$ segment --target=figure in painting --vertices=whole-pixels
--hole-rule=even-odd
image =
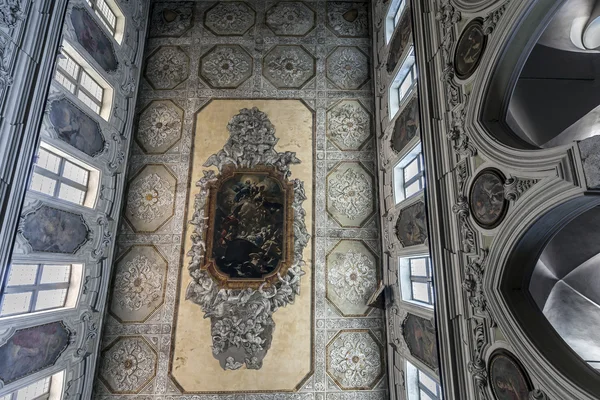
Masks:
[[[17,331],[4,345],[0,346],[0,378],[5,384],[16,380],[49,366],[53,365],[68,344],[69,338],[69,333],[60,322],[35,327]]]
[[[74,7],[71,13],[71,19],[76,36],[78,41],[102,68],[109,72],[115,71],[118,64],[113,45],[111,41],[91,15],[85,9],[78,7]]]
[[[486,170],[475,179],[471,189],[470,200],[474,218],[479,225],[488,228],[493,228],[502,220],[506,206],[506,202],[504,198],[504,192],[503,179],[493,170]]]
[[[505,351],[500,351],[491,356],[490,367],[490,377],[491,387],[497,400],[528,400],[531,388],[530,382],[525,371],[524,372],[515,359]]]
[[[284,192],[277,181],[267,174],[255,173],[238,173],[222,184],[217,195],[214,236],[213,257],[219,270],[233,278],[248,278],[253,279],[260,278],[274,271],[282,258],[284,219]]]
[[[435,329],[431,321],[409,314],[406,319],[403,325],[403,335],[410,349],[412,355],[418,358],[432,368],[438,368],[438,362],[436,336]]]
[[[60,139],[81,151],[91,156],[96,156],[104,150],[105,142],[97,123],[67,100],[61,99],[53,102],[50,108],[50,119]]]
[[[476,21],[466,28],[458,43],[455,58],[455,65],[458,77],[465,79],[470,76],[476,69],[478,65],[485,46],[485,37],[480,24]]]

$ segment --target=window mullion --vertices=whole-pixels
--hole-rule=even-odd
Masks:
[[[102,107],[102,101],[97,99],[94,94],[93,96],[84,86],[80,87],[80,91],[87,95],[92,101],[100,107]]]

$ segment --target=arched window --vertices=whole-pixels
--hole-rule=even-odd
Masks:
[[[20,262],[13,262],[8,268],[0,301],[0,317],[6,317],[63,308],[72,308],[76,306],[79,295],[79,289],[81,284],[82,264],[55,263],[45,262],[36,264]]]
[[[63,86],[66,90],[74,95],[90,109],[108,121],[112,105],[113,89],[91,66],[69,43],[63,40],[63,53],[58,59],[55,75],[55,80]]]
[[[58,400],[62,398],[63,385],[64,379],[64,370],[51,376],[39,380],[31,384],[0,397],[0,400]]]
[[[122,42],[123,36],[125,19],[123,14],[114,0],[86,0],[89,6],[93,9],[100,19],[102,23],[119,44]]]
[[[72,203],[85,206],[90,208],[94,207],[97,195],[99,178],[99,171],[94,168],[55,148],[42,141],[37,155],[31,182],[30,189],[37,192]]]

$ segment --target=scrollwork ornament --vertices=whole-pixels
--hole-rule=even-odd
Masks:
[[[201,306],[205,316],[211,319],[212,350],[215,357],[220,360],[222,368],[232,370],[245,364],[247,369],[261,369],[264,356],[270,347],[275,323],[271,316],[278,308],[293,304],[300,291],[300,280],[304,273],[303,251],[310,238],[304,221],[306,213],[302,206],[306,196],[302,180],[293,179],[293,200],[292,204],[294,241],[292,264],[284,275],[279,274],[277,282],[268,287],[263,284],[259,288],[231,289],[220,288],[207,271],[202,269],[206,250],[205,235],[208,218],[205,213],[210,187],[218,178],[214,170],[204,170],[204,175],[196,184],[200,191],[195,195],[194,212],[190,224],[194,226],[191,236],[192,246],[188,254],[192,258],[188,267],[192,280],[186,291],[186,298]],[[278,140],[275,136],[275,129],[265,113],[256,108],[242,110],[230,120],[228,127],[230,138],[221,150],[209,157],[204,167],[216,166],[220,173],[225,168],[253,168],[259,164],[277,168],[286,178],[291,175],[290,166],[301,162],[293,152],[278,153],[274,148]],[[241,349],[229,358],[221,359],[228,350],[236,348]]]
[[[451,50],[454,44],[455,38],[454,27],[461,19],[461,13],[455,9],[449,0],[443,0],[440,5],[435,17],[440,22],[441,30],[442,51],[443,53],[445,64],[451,64]]]
[[[454,68],[452,65],[448,65],[442,72],[442,79],[445,84],[446,97],[448,104],[450,110],[457,106],[460,102],[460,91],[458,87],[454,81]]]
[[[21,8],[20,4],[20,0],[0,0],[0,25],[9,28],[14,28],[18,21],[24,19],[25,15]]]
[[[488,252],[485,248],[480,254],[470,259],[470,260],[465,268],[465,277],[462,285],[464,290],[467,292],[469,301],[473,309],[474,313],[489,316],[487,308],[487,302],[483,287],[485,264]]]
[[[98,336],[99,322],[99,318],[97,313],[86,311],[81,315],[80,320],[84,326],[84,331],[83,340],[81,346],[76,351],[77,357],[84,358],[91,354],[90,349],[90,342],[94,341]]]
[[[501,6],[486,16],[483,22],[483,31],[485,35],[490,35],[494,30],[505,11],[507,7],[510,2],[509,0]]]
[[[97,247],[91,252],[92,258],[96,260],[100,260],[105,257],[106,250],[112,242],[113,234],[109,228],[109,219],[104,215],[100,215],[97,220],[97,223],[100,228],[102,233],[100,242]]]
[[[464,129],[466,114],[464,107],[460,107],[459,109],[452,111],[451,125],[452,125],[447,138],[453,142],[453,148],[456,153],[464,157],[469,157],[477,155],[477,150],[470,142],[470,140]]]
[[[522,194],[523,194],[539,181],[538,179],[523,179],[515,177],[509,177],[504,184],[504,195],[505,199],[514,202],[518,200]]]
[[[529,394],[529,400],[549,400],[549,398],[542,390],[538,389],[533,389]]]
[[[479,393],[480,397],[478,398],[485,400],[489,399],[486,389],[488,384],[488,378],[487,374],[485,361],[481,358],[475,357],[468,365],[468,370],[474,378],[475,384]]]
[[[476,249],[475,240],[475,233],[469,221],[469,214],[470,216],[469,205],[467,199],[464,195],[460,195],[452,208],[453,212],[457,215],[459,222],[459,228],[461,236],[462,251],[465,253],[471,253]]]

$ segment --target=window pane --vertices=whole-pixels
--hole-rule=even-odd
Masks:
[[[410,264],[411,270],[410,272],[411,276],[417,276],[426,277],[428,276],[427,271],[427,259],[425,258],[412,258],[414,259],[410,259]]]
[[[420,390],[420,400],[433,400],[427,393],[422,390]]]
[[[420,383],[428,389],[432,393],[437,394],[437,383],[427,375],[421,372],[419,372],[419,379]]]
[[[102,102],[103,91],[102,87],[85,72],[82,72],[81,81],[81,86],[87,90],[98,102]]]
[[[97,5],[99,10],[106,19],[109,25],[110,25],[109,30],[113,31],[116,24],[116,16],[108,6],[104,0],[97,0]]]
[[[66,160],[65,163],[62,175],[66,178],[82,185],[87,185],[88,175],[88,171]]]
[[[404,0],[402,0],[399,5],[398,8],[394,17],[394,26],[395,28],[398,24],[404,8]]]
[[[92,7],[93,6],[92,1],[93,0],[86,0],[90,7]]]
[[[88,96],[82,92],[80,90],[77,95],[78,98],[88,107],[98,114],[100,113],[100,106],[96,103]]]
[[[404,169],[404,176],[405,182],[416,176],[419,172],[419,161],[417,156],[416,158],[409,163]]]
[[[411,282],[412,288],[413,300],[420,301],[425,303],[429,303],[429,285],[428,283],[420,282]]]
[[[54,196],[56,184],[58,183],[53,179],[34,172],[32,178],[30,189],[39,192],[52,196]]]
[[[50,382],[51,378],[50,377],[43,379],[32,384],[22,389],[17,392],[17,400],[32,400],[40,396],[49,392],[50,386]]]
[[[62,283],[69,282],[70,277],[71,265],[43,265],[42,275],[40,282],[41,284],[58,283]]]
[[[405,197],[407,198],[413,195],[418,192],[421,188],[420,187],[420,183],[419,181],[415,181],[415,182],[405,188]]]
[[[85,199],[86,192],[79,189],[73,187],[67,184],[62,183],[59,191],[58,198],[77,204],[82,205]]]
[[[60,166],[60,162],[61,158],[57,155],[53,154],[42,148],[40,148],[38,154],[36,165],[42,168],[52,172],[58,174]]]
[[[63,54],[63,56],[58,58],[58,66],[62,68],[66,73],[74,79],[77,79],[78,74],[80,66],[70,57],[66,54]]]
[[[51,308],[62,307],[65,301],[67,293],[67,289],[56,289],[52,290],[44,290],[38,292],[37,299],[35,307],[35,311],[37,311]]]
[[[406,96],[410,89],[412,85],[413,81],[411,76],[410,73],[409,73],[400,85],[399,90],[399,102],[401,102],[405,96]]]
[[[31,292],[24,292],[20,293],[5,293],[3,297],[2,309],[0,311],[0,316],[3,316],[15,314],[19,314],[29,312],[32,294]]]
[[[10,272],[7,281],[7,287],[26,285],[31,285],[35,284],[38,270],[38,265],[33,265],[13,264],[10,268]]]
[[[69,91],[74,94],[75,92],[75,87],[76,89],[76,85],[66,78],[64,74],[63,74],[59,71],[57,71],[55,77],[56,81],[60,83],[63,86]]]

